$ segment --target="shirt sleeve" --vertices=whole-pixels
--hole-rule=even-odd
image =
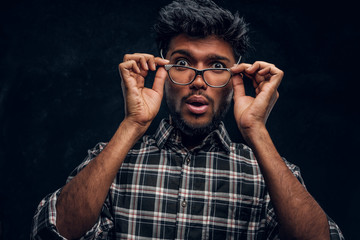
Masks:
[[[278,224],[276,215],[269,196],[267,193],[266,203],[267,201],[267,210],[266,223],[268,227],[267,238],[268,239],[280,239],[279,236]],[[345,239],[340,229],[336,223],[329,217],[327,215],[330,233],[330,239],[333,240],[343,240]],[[297,166],[289,162],[284,158],[285,163],[302,185],[306,188],[304,181],[301,175],[300,168]]]
[[[330,231],[330,239],[333,240],[343,240],[345,239],[340,229],[336,223],[329,217],[328,218],[329,225]]]
[[[31,235],[31,239],[40,240],[50,240],[54,239],[58,240],[64,240],[65,238],[58,233],[56,226],[56,204],[59,194],[60,196],[61,189],[59,189],[53,193],[48,195],[42,200],[38,206],[33,219]],[[101,213],[98,220],[90,230],[82,237],[80,239],[84,240],[93,239],[106,239],[109,233],[113,227],[113,218],[109,210],[109,206],[110,204],[108,196],[103,205]],[[88,151],[88,155],[85,159],[82,164],[77,167],[68,178],[67,181],[68,182],[81,170],[93,159],[102,151],[106,144],[102,143],[99,143],[92,149]]]

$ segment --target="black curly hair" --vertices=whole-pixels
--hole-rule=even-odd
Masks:
[[[166,55],[171,39],[183,33],[191,37],[198,38],[204,38],[211,35],[214,35],[228,42],[233,47],[234,56],[236,59],[245,54],[250,47],[248,33],[248,25],[238,13],[233,14],[228,10],[222,8],[210,0],[176,0],[171,3],[160,10],[158,20],[154,27],[156,35],[156,40],[158,48]]]

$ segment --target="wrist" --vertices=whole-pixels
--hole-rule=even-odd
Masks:
[[[261,123],[257,123],[259,124],[252,124],[251,127],[241,128],[239,128],[242,135],[244,139],[250,146],[254,146],[258,142],[265,138],[268,134],[268,132],[265,126],[265,124]]]
[[[136,141],[144,135],[150,125],[150,123],[145,124],[141,124],[128,118],[125,118],[121,123],[119,127],[117,132],[123,133],[121,134],[125,136],[126,136],[127,139],[131,141],[132,140],[136,142]]]

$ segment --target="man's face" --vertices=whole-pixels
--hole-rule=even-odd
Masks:
[[[174,83],[168,79],[165,84],[165,89],[166,101],[172,118],[177,126],[187,135],[196,135],[205,134],[214,129],[220,121],[230,105],[232,96],[232,82],[230,81],[225,87],[219,88],[215,88],[208,86],[199,74],[194,81],[189,85],[182,86]],[[201,39],[188,37],[187,35],[183,34],[172,39],[169,45],[169,49],[165,59],[169,59],[171,64],[184,65],[199,69],[212,68],[216,67],[227,68],[232,67],[235,63],[232,47],[224,40],[214,37],[209,37]]]

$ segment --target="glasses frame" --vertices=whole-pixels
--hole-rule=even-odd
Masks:
[[[184,86],[189,85],[194,82],[194,81],[198,75],[200,75],[206,84],[211,87],[216,88],[221,88],[226,86],[230,81],[233,75],[230,69],[228,68],[208,68],[200,70],[197,69],[192,67],[179,65],[171,64],[166,64],[168,65],[164,65],[165,70],[166,70],[171,81],[175,84]],[[208,83],[204,77],[204,72],[211,70],[225,70],[229,72],[230,74],[230,76],[226,83],[218,86],[215,86]],[[190,82],[186,83],[179,83],[173,80],[170,74],[170,69],[173,67],[180,67],[190,69],[195,71],[195,75],[193,79]]]
[[[165,67],[165,68],[171,81],[175,84],[185,86],[190,84],[195,80],[198,75],[201,75],[202,78],[207,85],[214,88],[218,88],[225,87],[230,81],[233,75],[233,74],[229,68],[209,68],[201,70],[198,70],[198,69],[186,66],[172,64],[168,64],[163,66]],[[211,85],[206,81],[204,77],[203,72],[207,71],[208,70],[227,70],[231,75],[228,81],[224,84],[220,86],[215,86]],[[195,75],[193,80],[188,83],[184,84],[178,83],[174,81],[171,77],[169,72],[172,67],[183,67],[195,70]],[[160,54],[161,58],[165,59],[165,57],[163,55],[163,49],[160,49]],[[243,56],[240,56],[236,64],[240,64],[242,57]]]

